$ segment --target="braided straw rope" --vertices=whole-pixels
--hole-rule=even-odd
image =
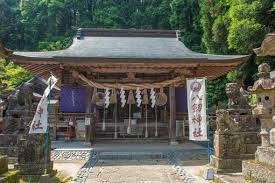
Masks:
[[[89,86],[101,89],[110,88],[116,89],[120,89],[122,88],[128,90],[133,90],[137,88],[137,87],[145,89],[157,88],[161,88],[166,87],[170,85],[177,85],[183,82],[184,80],[184,78],[179,76],[174,78],[170,80],[166,80],[161,82],[151,83],[142,83],[138,84],[134,83],[127,83],[123,84],[115,83],[114,84],[110,83],[100,83],[90,80],[83,75],[77,72],[78,71],[73,71],[73,76],[74,78],[78,78],[80,79],[89,85]]]

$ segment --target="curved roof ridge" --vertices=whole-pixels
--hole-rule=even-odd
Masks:
[[[86,37],[86,36],[91,37],[163,37],[178,38],[178,34],[180,34],[180,31],[178,30],[171,30],[151,29],[117,29],[97,28],[78,28],[77,31],[77,37],[80,38],[83,36]]]

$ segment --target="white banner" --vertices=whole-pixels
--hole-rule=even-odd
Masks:
[[[48,87],[46,88],[42,97],[37,107],[34,117],[30,126],[29,134],[43,133],[47,133],[48,121],[48,103],[49,103],[47,98],[49,94],[51,89],[54,87],[57,82],[57,78],[56,78],[53,76],[52,76],[48,79],[47,84],[48,82]]]
[[[206,110],[206,87],[205,89],[206,80],[204,79],[194,79],[190,80],[187,80],[187,93],[188,109],[189,129],[189,140],[200,141],[207,141],[207,131]]]

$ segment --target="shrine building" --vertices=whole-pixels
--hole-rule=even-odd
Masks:
[[[170,30],[150,30],[122,29],[116,30],[110,29],[79,28],[71,46],[64,50],[41,52],[32,52],[12,51],[0,46],[0,55],[10,59],[16,64],[33,73],[33,75],[47,79],[51,73],[59,79],[58,85],[61,89],[59,99],[51,108],[50,119],[50,131],[53,138],[61,138],[66,136],[69,123],[73,128],[73,136],[77,139],[95,141],[103,139],[165,139],[172,143],[176,142],[179,136],[188,136],[187,108],[185,83],[187,78],[198,78],[205,77],[209,80],[213,80],[231,71],[249,59],[249,55],[216,55],[197,53],[188,49],[180,39],[180,31]]]

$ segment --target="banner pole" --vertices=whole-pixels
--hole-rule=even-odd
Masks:
[[[51,80],[52,75],[50,76],[49,85],[49,89],[50,89],[48,97],[48,103],[47,112],[48,110],[47,116],[48,114],[47,119],[47,127],[45,135],[45,168],[44,173],[46,176],[47,172],[48,156],[48,147],[49,149],[48,145],[49,131],[49,118],[50,108],[51,92]]]
[[[205,81],[205,87],[206,93],[205,91],[206,95],[206,111],[207,127],[207,131],[208,145],[207,149],[208,153],[208,162],[210,163],[211,150],[210,149],[210,125],[208,115],[209,110],[208,107],[208,99],[207,84],[207,78]]]

